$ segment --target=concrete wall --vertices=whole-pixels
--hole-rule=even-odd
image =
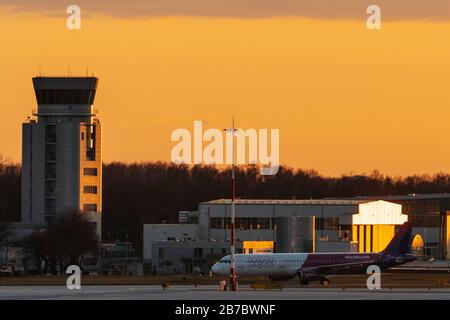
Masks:
[[[80,197],[79,182],[80,179],[79,174],[79,147],[80,141],[79,137],[80,131],[80,127],[78,122],[61,122],[56,125],[56,215],[62,214],[69,209],[79,209],[79,195]]]
[[[348,241],[317,241],[316,244],[316,252],[358,252],[358,243],[356,243]]]
[[[21,188],[22,192],[21,201],[21,214],[22,222],[33,222],[40,223],[45,222],[45,200],[44,196],[45,190],[45,125],[41,123],[24,123],[22,127],[22,161],[23,171],[21,181]]]
[[[24,123],[22,126],[22,165],[21,188],[21,222],[31,222],[32,217],[31,196],[31,160],[32,154],[31,150],[32,128],[32,124],[28,123]]]
[[[154,241],[168,240],[168,238],[174,238],[178,240],[190,238],[191,240],[196,239],[202,240],[206,239],[206,227],[201,225],[195,224],[144,224],[143,229],[143,256],[144,260],[152,260],[152,246]]]
[[[204,275],[209,275],[210,267],[222,257],[230,253],[230,246],[229,242],[220,241],[214,242],[202,240],[200,241],[188,241],[184,242],[174,241],[155,241],[152,245],[152,272],[159,274],[173,274],[178,273],[182,274],[189,273],[200,273]]]

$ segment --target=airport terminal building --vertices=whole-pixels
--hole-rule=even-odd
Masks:
[[[381,251],[390,240],[394,232],[395,226],[403,224],[408,219],[401,211],[401,205],[383,201],[357,200],[339,200],[236,200],[236,237],[238,241],[273,241],[275,252],[308,252],[349,251],[370,252]],[[209,225],[209,234],[211,239],[229,239],[231,235],[230,227],[231,223],[231,200],[221,199],[199,204],[199,224]]]
[[[237,251],[243,253],[284,252],[381,252],[392,238],[396,229],[406,221],[413,222],[413,233],[412,246],[415,253],[447,260],[450,249],[450,241],[447,212],[450,195],[444,194],[414,195],[341,199],[297,200],[262,200],[240,199],[235,201]],[[169,265],[177,265],[179,272],[196,269],[206,273],[217,252],[229,254],[229,242],[231,234],[231,199],[219,199],[200,203],[195,223],[186,223],[167,225],[144,225],[144,260],[151,263],[154,273],[171,273],[175,269],[165,267]],[[195,249],[195,258],[186,266],[181,259],[173,259],[186,255],[187,247]],[[218,243],[216,251],[210,251],[209,242]],[[174,253],[176,242],[182,242],[178,254]],[[164,254],[170,251],[171,258]]]

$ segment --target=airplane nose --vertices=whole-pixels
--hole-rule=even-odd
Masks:
[[[215,263],[211,268],[212,273],[217,275],[221,275],[223,272],[223,268],[219,263]]]

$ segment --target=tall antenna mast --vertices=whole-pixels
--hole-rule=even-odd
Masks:
[[[232,208],[231,231],[231,247],[232,251],[231,252],[232,256],[231,261],[231,270],[230,274],[232,278],[232,291],[237,291],[236,271],[235,244],[235,203],[236,195],[235,172],[235,158],[234,149],[235,121],[233,116],[232,125],[232,132],[233,136],[232,143]]]
[[[234,139],[235,133],[237,129],[235,129],[235,121],[233,116],[232,125],[232,129],[225,129],[225,131],[232,131],[232,188],[231,211],[231,231],[230,248],[231,253],[230,255],[231,259],[230,268],[230,275],[231,291],[237,291],[238,289],[237,285],[236,272],[235,241],[235,205],[236,195],[235,172],[235,166],[234,143]]]

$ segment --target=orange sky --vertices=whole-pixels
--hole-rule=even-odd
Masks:
[[[14,160],[21,160],[21,124],[36,106],[31,80],[41,67],[44,75],[66,74],[69,63],[73,74],[85,74],[86,66],[100,78],[95,108],[99,109],[104,132],[103,151],[105,161],[145,161],[170,160],[170,152],[175,143],[170,141],[170,133],[177,128],[192,128],[194,120],[203,120],[205,127],[224,128],[234,114],[241,128],[280,128],[280,162],[294,167],[313,168],[326,175],[368,172],[377,168],[383,173],[404,175],[450,171],[450,87],[450,23],[400,22],[385,22],[381,31],[368,31],[364,21],[324,20],[286,17],[258,19],[178,17],[135,19],[117,18],[95,15],[82,19],[82,31],[70,31],[65,28],[65,17],[40,16],[36,14],[15,14],[0,11],[1,48],[0,55],[0,104],[2,117],[0,153]]]

